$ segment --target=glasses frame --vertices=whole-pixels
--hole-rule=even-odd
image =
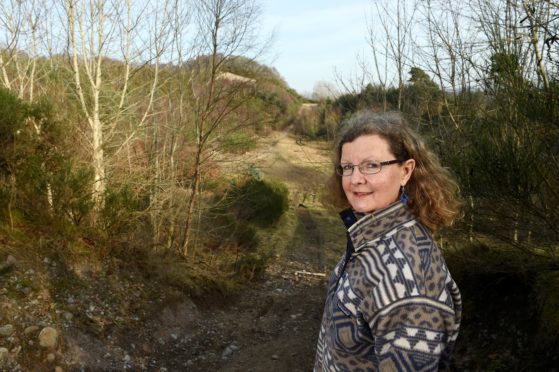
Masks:
[[[342,164],[337,165],[335,170],[338,175],[343,177],[347,177],[352,176],[354,172],[354,168],[357,167],[362,174],[367,175],[377,174],[381,171],[383,166],[393,164],[402,163],[403,162],[397,159],[393,159],[395,160],[383,161],[379,162],[375,160],[366,160],[357,165],[348,163],[344,163],[343,166],[351,166],[352,168],[351,173],[345,175],[342,168]],[[372,172],[363,170],[365,163],[376,162],[380,165],[379,166],[378,171]]]

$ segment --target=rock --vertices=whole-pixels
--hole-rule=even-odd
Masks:
[[[32,325],[34,326],[29,326],[25,328],[24,333],[26,335],[36,332],[39,328],[38,326]]]
[[[15,266],[17,264],[17,260],[11,255],[9,255],[6,260],[6,264],[11,266]]]
[[[57,330],[51,327],[46,327],[41,330],[41,331],[39,335],[39,342],[41,347],[53,349],[57,347],[58,341],[58,336],[59,338],[58,332]]]
[[[70,321],[73,319],[73,314],[69,312],[64,312],[63,316],[65,320]]]
[[[275,354],[270,357],[274,360],[278,360],[279,358],[280,357],[276,354]]]
[[[3,336],[11,336],[15,330],[13,325],[9,324],[8,323],[7,325],[0,327],[0,335]]]
[[[47,361],[50,363],[54,362],[56,358],[55,354],[53,353],[49,353],[47,356]]]
[[[2,367],[7,359],[8,359],[9,355],[9,350],[3,347],[0,347],[0,367]]]
[[[239,346],[237,346],[236,341],[233,341],[225,348],[221,355],[222,359],[226,359],[232,355],[235,351],[239,350]]]
[[[232,348],[229,346],[227,346],[223,352],[221,357],[223,358],[221,359],[227,359],[233,352]]]
[[[63,370],[60,366],[56,366],[54,370],[56,371],[54,372],[63,372]]]

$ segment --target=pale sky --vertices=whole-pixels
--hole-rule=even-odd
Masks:
[[[357,68],[357,55],[367,54],[367,18],[370,13],[371,0],[259,0],[262,7],[262,29],[266,34],[275,28],[276,36],[264,63],[274,66],[292,88],[301,93],[311,93],[316,81],[327,81],[335,83],[334,69],[345,75],[351,75]]]

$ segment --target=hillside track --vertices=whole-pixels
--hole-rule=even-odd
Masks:
[[[76,329],[70,331],[66,340],[76,358],[67,364],[86,365],[85,370],[192,371],[257,372],[261,371],[292,372],[312,370],[316,344],[326,291],[328,273],[343,251],[344,231],[335,214],[324,206],[320,196],[328,179],[329,159],[327,143],[301,141],[287,132],[277,132],[262,141],[257,149],[227,164],[242,162],[255,165],[263,178],[283,182],[289,188],[289,208],[276,227],[267,229],[261,235],[261,245],[273,252],[274,258],[263,274],[248,287],[236,294],[226,297],[217,295],[184,301],[164,309],[136,330],[108,336],[106,342],[100,342],[95,336]]]
[[[178,365],[177,357],[192,371],[285,371],[291,372],[312,370],[317,336],[322,313],[328,273],[333,264],[342,253],[344,236],[342,227],[338,225],[335,214],[325,208],[320,198],[329,175],[330,162],[328,145],[324,143],[304,141],[285,132],[278,132],[264,140],[257,153],[247,154],[247,159],[258,159],[257,165],[264,178],[279,181],[289,188],[289,209],[275,231],[263,239],[275,247],[276,258],[265,273],[262,279],[233,299],[222,303],[222,307],[213,307],[209,310],[202,310],[202,303],[198,307],[206,320],[198,324],[201,337],[193,339],[188,357],[183,353],[171,353]],[[213,335],[210,351],[192,346],[203,344],[205,334]]]

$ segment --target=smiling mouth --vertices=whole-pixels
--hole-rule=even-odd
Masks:
[[[370,192],[354,192],[353,194],[357,197],[362,197],[367,196],[371,194]]]

